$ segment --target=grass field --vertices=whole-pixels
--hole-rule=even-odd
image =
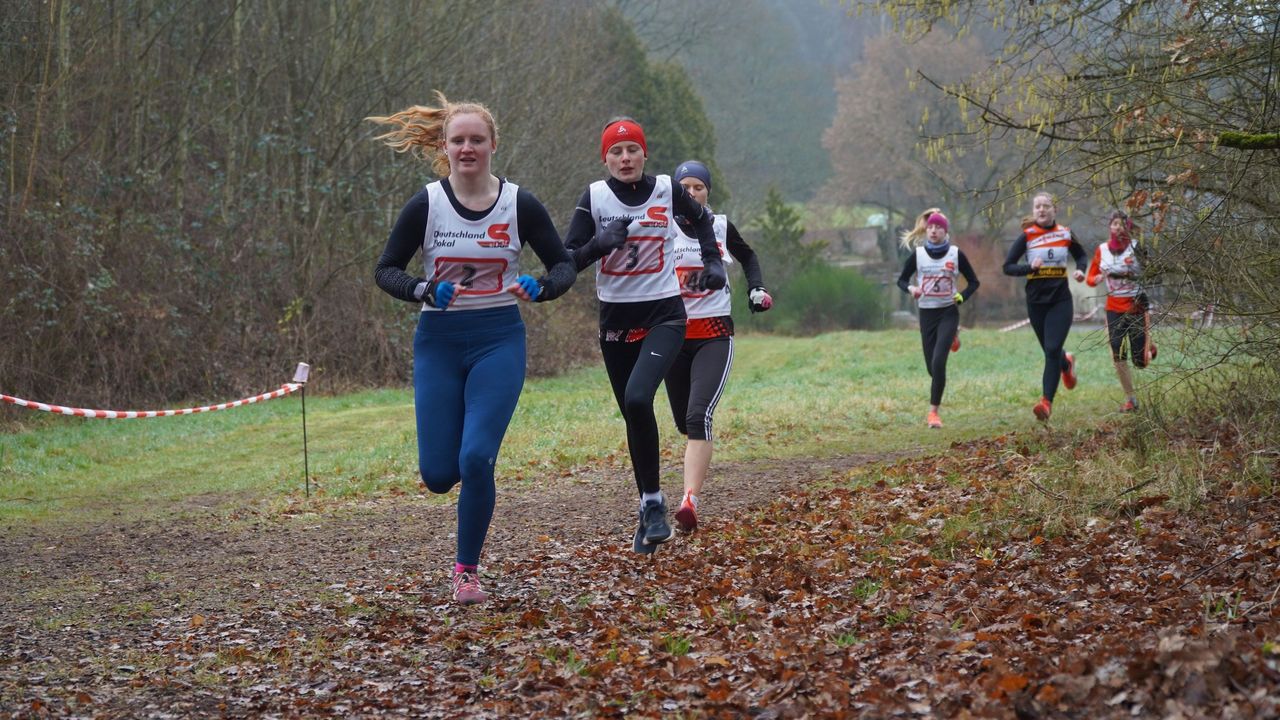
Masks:
[[[844,332],[803,339],[753,335],[737,338],[733,374],[716,416],[718,460],[832,456],[851,453],[946,449],[951,442],[1035,427],[1030,407],[1040,394],[1041,355],[1031,331],[963,330],[963,350],[951,357],[941,432],[924,429],[929,380],[923,366],[918,331]],[[109,514],[148,515],[187,501],[205,505],[295,501],[303,494],[302,426],[297,395],[254,406],[204,415],[144,420],[88,420],[56,416],[39,418],[21,432],[0,435],[0,522],[12,523],[73,521]],[[416,438],[411,391],[409,387],[326,397],[317,385],[307,403],[310,468],[317,500],[417,491]],[[527,382],[498,464],[499,483],[524,482],[585,467],[626,466],[623,426],[600,366]],[[1052,427],[1081,427],[1115,411],[1122,399],[1101,330],[1084,327],[1074,330],[1067,347],[1077,354],[1081,383],[1073,392],[1059,391]],[[661,389],[657,409],[667,460],[674,466],[682,449]],[[1177,360],[1172,346],[1164,346],[1161,365]],[[31,398],[73,405],[75,398]]]

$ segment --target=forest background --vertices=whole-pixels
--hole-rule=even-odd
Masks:
[[[108,2],[9,0],[0,29],[0,183],[0,376],[13,394],[87,405],[203,398],[260,389],[306,359],[329,390],[403,383],[408,375],[413,312],[374,287],[371,269],[401,205],[431,176],[424,164],[381,147],[365,117],[432,100],[432,90],[489,104],[501,125],[495,171],[536,192],[563,229],[585,184],[602,176],[594,138],[609,117],[628,113],[644,123],[653,149],[648,170],[667,173],[687,157],[705,159],[714,170],[713,206],[731,217],[761,254],[779,311],[740,321],[740,328],[800,333],[883,325],[903,301],[891,284],[902,257],[893,236],[920,208],[942,205],[983,280],[981,302],[965,309],[965,324],[1020,317],[1021,292],[998,268],[1032,189],[1048,186],[1062,197],[1063,217],[1090,248],[1104,238],[1107,213],[1124,206],[1139,220],[1161,279],[1151,290],[1175,318],[1200,314],[1211,303],[1220,317],[1243,319],[1253,332],[1219,349],[1218,358],[1241,354],[1275,370],[1277,256],[1267,241],[1276,223],[1275,80],[1277,10],[1259,2],[1066,4],[1056,9],[997,2],[848,4],[834,2],[633,0],[366,2],[123,0]],[[569,298],[528,310],[531,373],[551,375],[594,358],[594,302],[587,273]]]

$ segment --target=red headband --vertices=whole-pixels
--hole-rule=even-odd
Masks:
[[[606,126],[601,136],[601,156],[602,162],[610,147],[620,142],[629,141],[638,143],[647,158],[647,147],[643,130],[636,122],[628,120],[620,120]]]

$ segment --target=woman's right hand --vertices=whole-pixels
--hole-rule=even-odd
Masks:
[[[627,241],[627,232],[630,220],[626,218],[616,218],[607,225],[596,237],[595,241],[602,254],[607,254],[621,247]]]
[[[1043,265],[1043,259],[1039,257],[1031,259],[1030,266],[1033,270],[1038,269]]]
[[[922,288],[918,286],[914,285],[909,285],[907,289],[913,298],[920,298],[922,295]]]

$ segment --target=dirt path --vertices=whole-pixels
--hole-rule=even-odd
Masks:
[[[951,451],[720,465],[704,508],[704,527],[645,560],[630,552],[635,490],[626,471],[591,472],[502,490],[485,557],[491,601],[476,609],[449,603],[445,577],[453,554],[454,505],[417,496],[328,504],[324,513],[218,511],[209,498],[156,513],[160,519],[9,531],[0,538],[0,715],[127,717],[663,717],[1222,717],[1275,718],[1280,708],[1280,498],[1260,485],[1214,487],[1194,513],[1167,506],[1163,496],[1144,496],[1074,532],[1047,537],[1007,511],[1044,459],[1011,436],[953,445]]]
[[[227,513],[208,498],[155,513],[155,519],[86,525],[56,525],[8,530],[0,541],[0,709],[42,706],[65,712],[81,707],[128,706],[122,680],[156,651],[159,636],[178,627],[258,614],[273,608],[301,608],[275,631],[312,636],[333,621],[329,614],[306,612],[355,587],[384,586],[421,594],[421,604],[447,603],[446,572],[453,558],[454,493],[445,504],[422,496],[379,499],[332,506],[325,515],[303,514],[264,517],[249,509]],[[538,486],[501,487],[484,558],[498,604],[507,584],[518,583],[523,558],[573,550],[578,547],[629,548],[634,519],[635,488],[627,470],[610,470],[556,478]],[[706,496],[703,522],[720,523],[740,512],[775,500],[781,490],[816,481],[857,466],[911,455],[915,451],[876,456],[857,455],[810,461],[717,464]],[[679,468],[663,468],[667,495],[679,497]]]

